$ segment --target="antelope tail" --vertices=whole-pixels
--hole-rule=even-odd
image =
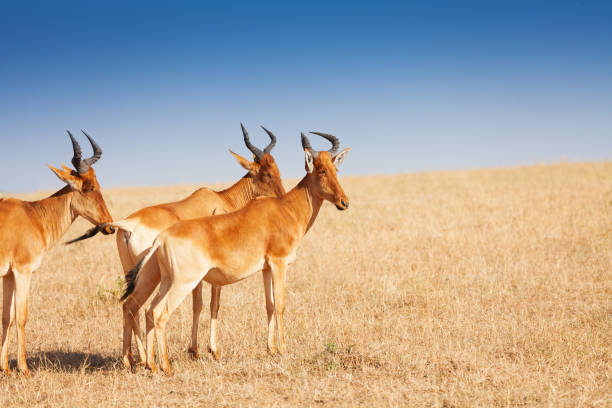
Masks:
[[[102,227],[100,226],[95,226],[87,231],[82,235],[78,237],[64,243],[65,245],[69,245],[92,237],[96,235],[97,233],[101,231]]]
[[[141,258],[134,268],[129,271],[125,278],[126,282],[126,287],[124,292],[120,299],[121,302],[125,301],[132,293],[134,291],[138,274],[144,265],[155,253],[157,249],[160,245],[160,242],[156,239],[153,244],[149,249],[147,253]]]

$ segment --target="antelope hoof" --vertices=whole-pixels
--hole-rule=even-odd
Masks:
[[[124,368],[130,370],[133,368],[134,364],[133,358],[131,356],[127,355],[122,357],[122,361]]]
[[[195,360],[199,359],[199,353],[197,349],[197,348],[190,347],[188,350],[188,354],[189,353],[191,358]]]
[[[214,360],[219,361],[221,356],[221,352],[220,348],[218,348],[215,350],[213,351],[209,346],[208,350],[212,355],[214,359]]]
[[[278,349],[279,354],[281,355],[285,354],[287,350],[285,345],[283,344],[279,346]]]
[[[157,373],[158,372],[158,368],[156,364],[154,363],[152,364],[147,364],[146,367],[148,369],[153,373]]]
[[[172,377],[174,375],[173,371],[171,367],[165,367],[167,368],[162,368],[162,370],[167,377]]]
[[[270,355],[273,355],[271,356],[277,355],[278,352],[276,346],[271,346],[269,344],[267,350]]]
[[[5,374],[4,375],[10,376],[12,372],[12,370],[8,366],[5,368],[0,369],[1,372]]]

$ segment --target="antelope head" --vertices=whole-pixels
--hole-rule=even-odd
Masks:
[[[305,154],[305,165],[307,173],[308,184],[313,195],[322,200],[327,200],[336,206],[338,210],[346,210],[349,206],[349,201],[340,184],[337,178],[337,169],[344,159],[350,150],[348,147],[337,153],[341,142],[334,136],[329,134],[317,132],[310,132],[326,139],[332,143],[332,148],[327,151],[317,151],[312,148],[309,140],[305,134],[301,133],[302,144]]]
[[[265,147],[263,151],[251,144],[248,133],[242,124],[241,124],[245,145],[253,154],[254,160],[252,162],[230,150],[230,153],[235,157],[239,164],[249,172],[249,177],[251,177],[253,182],[253,187],[255,196],[273,196],[280,197],[285,194],[285,190],[282,184],[280,172],[273,157],[270,153],[276,143],[276,136],[262,125],[262,129],[267,133],[270,138],[270,143]]]
[[[96,178],[95,172],[92,165],[99,160],[102,154],[102,150],[92,138],[86,133],[82,131],[89,141],[93,149],[94,153],[92,157],[86,159],[82,159],[82,152],[78,143],[71,133],[67,131],[72,142],[73,148],[73,153],[72,163],[75,169],[75,171],[63,164],[61,169],[48,165],[55,175],[67,184],[73,193],[70,203],[70,208],[73,216],[82,216],[96,226],[105,234],[110,234],[114,232],[114,228],[105,223],[112,222],[112,218],[107,208],[101,193],[99,184]]]

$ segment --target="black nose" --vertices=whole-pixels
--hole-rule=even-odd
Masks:
[[[348,209],[349,205],[344,199],[341,199],[341,205],[336,204],[337,209],[340,210],[344,210]]]

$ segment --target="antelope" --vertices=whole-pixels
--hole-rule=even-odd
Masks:
[[[241,208],[254,198],[267,195],[280,197],[285,194],[279,171],[271,152],[277,142],[274,134],[262,126],[271,141],[262,151],[250,142],[248,133],[241,123],[245,146],[253,153],[254,161],[250,161],[230,150],[240,165],[248,171],[237,183],[222,191],[216,191],[206,188],[200,188],[182,201],[156,205],[138,210],[123,220],[111,224],[118,228],[117,238],[117,247],[125,275],[133,268],[151,246],[156,236],[163,230],[179,221],[234,211]],[[123,314],[124,324],[123,337],[122,360],[126,368],[131,368],[134,362],[131,350],[132,322],[139,319],[137,310],[129,313],[124,302]],[[195,358],[199,358],[197,337],[199,319],[202,309],[202,281],[195,286],[192,293],[193,315],[191,345],[188,351]],[[156,264],[150,262],[141,272],[140,284],[141,288],[139,300],[145,303],[160,281],[160,272]],[[145,362],[145,354],[141,339],[137,336],[136,343],[140,359]],[[219,354],[214,352],[213,356],[218,360]],[[214,298],[215,294],[214,287],[211,291]]]
[[[55,242],[61,237],[76,218],[80,215],[95,225],[102,225],[101,231],[106,234],[114,233],[112,226],[107,225],[112,219],[105,203],[92,165],[101,158],[102,150],[88,134],[82,131],[89,140],[94,153],[90,158],[82,159],[82,151],[77,141],[68,130],[73,148],[73,170],[63,164],[61,169],[48,165],[55,175],[67,185],[49,197],[41,200],[29,202],[11,198],[0,199],[0,276],[3,282],[2,348],[0,354],[0,369],[6,373],[10,373],[8,361],[8,339],[10,330],[16,319],[17,327],[18,349],[17,365],[20,372],[26,376],[30,375],[26,360],[25,327],[28,311],[28,294],[32,274],[40,265],[44,255]]]
[[[243,208],[231,213],[178,222],[160,233],[147,253],[127,276],[128,282],[123,298],[127,298],[124,308],[134,313],[142,303],[142,291],[148,292],[148,286],[140,279],[139,271],[154,256],[161,274],[160,290],[146,313],[146,366],[155,372],[157,368],[154,358],[153,341],[156,336],[161,367],[165,375],[172,375],[172,369],[168,360],[165,330],[169,317],[191,290],[204,280],[214,287],[211,303],[210,348],[213,354],[217,351],[216,330],[221,287],[242,280],[262,270],[265,290],[268,330],[267,348],[270,354],[285,353],[283,313],[285,306],[285,281],[287,265],[294,260],[299,242],[313,224],[322,204],[326,200],[336,205],[340,211],[349,208],[348,200],[337,178],[337,168],[347,155],[349,147],[337,153],[340,144],[337,138],[326,133],[311,132],[327,139],[333,144],[329,151],[315,152],[305,134],[301,134],[305,158],[306,175],[290,192],[279,198],[261,198],[251,201]],[[142,336],[137,322],[133,321],[135,334]]]

